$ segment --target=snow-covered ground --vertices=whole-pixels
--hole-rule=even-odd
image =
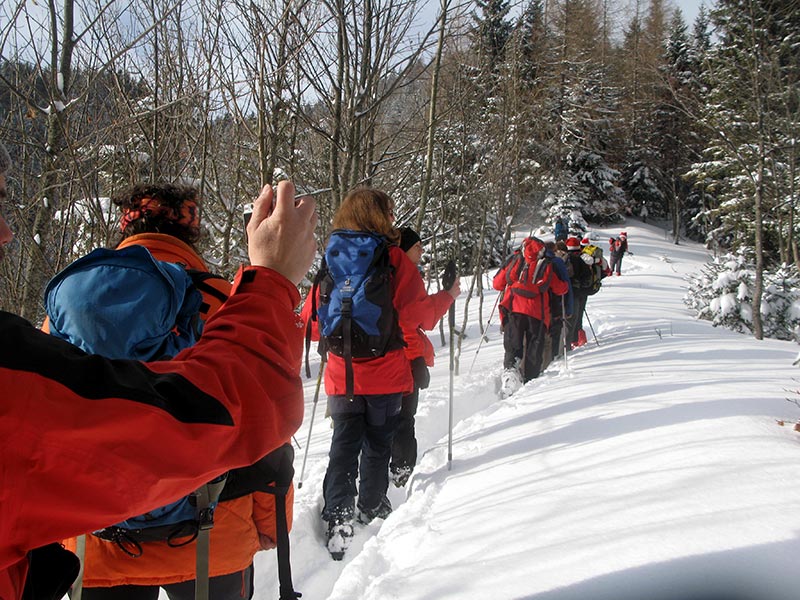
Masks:
[[[388,519],[360,528],[343,562],[332,562],[324,544],[320,496],[331,432],[323,393],[317,406],[303,486],[297,491],[291,556],[295,586],[306,600],[507,599],[566,600],[793,600],[800,597],[795,571],[800,554],[800,434],[793,430],[800,408],[785,399],[798,398],[797,344],[770,340],[759,341],[696,321],[682,303],[685,274],[698,270],[707,257],[703,248],[691,244],[671,245],[660,228],[631,221],[625,226],[634,255],[624,257],[623,276],[610,278],[586,307],[598,341],[587,328],[589,344],[553,362],[544,374],[504,401],[497,399],[496,388],[502,365],[502,338],[496,317],[478,354],[477,299],[470,303],[470,320],[454,390],[453,462],[447,469],[449,350],[441,347],[437,331],[431,334],[438,355],[430,387],[422,393],[417,421],[420,461],[408,488],[389,490],[395,510]],[[271,551],[256,556],[256,600],[277,598],[275,558]],[[306,445],[316,377],[306,383],[306,419],[296,438]],[[603,248],[617,227],[595,232]],[[487,285],[484,320],[497,296]],[[299,449],[295,465],[299,474],[303,453]],[[457,302],[460,322],[465,297]]]

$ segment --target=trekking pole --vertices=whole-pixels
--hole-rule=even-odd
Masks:
[[[487,332],[495,311],[499,303],[500,297],[503,294],[498,292],[494,306],[490,314],[485,327],[480,341],[477,349],[469,369],[469,373],[471,373],[473,368],[479,352],[486,337],[486,332]]]
[[[567,354],[567,326],[565,308],[565,296],[561,295],[562,313],[562,336],[561,334],[563,349],[564,361],[564,365],[565,371],[568,367]]]
[[[449,309],[448,315],[449,327],[449,400],[448,433],[448,471],[452,469],[452,440],[453,418],[453,395],[454,379],[455,357],[454,349],[455,333],[455,299]],[[450,259],[447,264],[442,279],[442,287],[447,291],[454,285],[456,277],[456,267],[454,259]]]
[[[589,325],[595,341],[598,346],[600,346],[600,344],[598,339],[593,328],[592,324],[587,312],[586,311],[585,306],[584,309],[584,315]]]
[[[301,470],[298,482],[298,489],[302,488],[303,482],[303,478],[310,445],[310,441],[313,427],[315,414],[320,392],[321,384],[326,363],[324,358],[324,356],[320,366],[313,402],[311,417],[306,445],[305,447]]]

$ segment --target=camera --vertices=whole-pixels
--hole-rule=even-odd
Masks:
[[[243,211],[243,221],[245,232],[253,213],[254,205],[253,203],[249,203],[244,206]]]

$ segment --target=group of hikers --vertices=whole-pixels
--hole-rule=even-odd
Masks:
[[[313,338],[319,340],[320,367],[333,429],[323,489],[322,527],[331,558],[341,561],[353,537],[355,524],[386,518],[392,511],[387,488],[406,486],[417,462],[415,419],[420,391],[428,386],[435,353],[425,331],[433,329],[461,293],[458,276],[437,292],[429,294],[419,268],[424,248],[418,231],[395,225],[393,198],[380,190],[363,186],[350,191],[337,209],[320,267],[300,312],[299,285],[315,260],[317,214],[313,197],[297,196],[291,181],[261,189],[246,229],[250,265],[240,267],[232,284],[210,273],[199,252],[201,199],[195,188],[168,184],[134,186],[113,200],[119,211],[120,237],[113,250],[99,249],[66,267],[46,289],[47,320],[40,329],[9,313],[0,312],[0,331],[7,342],[0,351],[0,384],[5,390],[1,425],[5,517],[0,528],[0,599],[59,598],[66,594],[96,600],[156,600],[162,588],[172,600],[203,597],[219,600],[252,598],[255,552],[278,547],[279,569],[289,561],[282,543],[291,524],[292,489],[275,461],[291,462],[291,441],[303,418],[302,354]],[[612,243],[611,267],[590,240],[571,236],[548,243],[529,235],[494,277],[504,335],[504,390],[508,393],[539,374],[551,358],[586,343],[582,322],[586,302],[613,266],[619,275],[627,237],[624,233]],[[11,158],[0,143],[0,253],[14,236],[1,215],[7,204],[6,174],[12,170]],[[290,584],[280,571],[281,600],[299,597]]]
[[[526,237],[519,248],[514,252],[493,278],[493,287],[500,292],[499,309],[504,338],[504,369],[501,381],[501,396],[506,397],[512,394],[523,384],[537,377],[553,358],[586,344],[588,339],[583,324],[588,298],[600,290],[604,278],[612,274],[621,275],[622,256],[628,252],[627,233],[623,230],[618,237],[609,238],[610,265],[605,259],[601,248],[591,242],[587,235],[580,238],[572,235],[565,219],[557,217],[554,227],[554,241],[544,241],[532,236]]]

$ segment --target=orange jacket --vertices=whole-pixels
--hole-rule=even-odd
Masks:
[[[84,587],[106,587],[122,585],[161,585],[195,579],[196,542],[172,548],[165,542],[144,543],[142,556],[134,559],[121,550],[117,544],[87,534],[84,567]],[[219,504],[215,512],[215,523],[210,535],[210,551],[209,576],[213,577],[243,570],[252,562],[254,554],[260,549],[259,532],[276,541],[275,520],[275,496],[263,493],[257,493]],[[156,259],[181,264],[190,269],[207,272],[206,264],[189,245],[172,236],[158,233],[145,233],[132,236],[122,241],[117,248],[141,245],[148,249]],[[231,284],[222,278],[206,279],[206,284],[213,286],[218,294],[202,291],[204,320],[213,315],[222,303],[218,295],[229,296]],[[290,524],[293,495],[291,491],[287,497],[287,517]],[[70,538],[63,543],[71,551],[76,551],[76,538]]]
[[[114,360],[87,354],[68,343],[41,332],[16,315],[0,311],[0,387],[3,391],[0,424],[0,455],[3,461],[0,489],[0,599],[13,600],[20,597],[28,566],[27,554],[30,550],[115,523],[179,498],[228,469],[249,465],[286,442],[297,430],[303,417],[303,394],[299,371],[302,352],[302,325],[293,310],[300,300],[296,287],[280,274],[264,267],[247,267],[238,272],[230,299],[207,323],[200,341],[170,361],[148,363]]]
[[[393,303],[398,315],[398,322],[404,333],[407,329],[416,330],[420,325],[425,329],[432,329],[438,320],[455,300],[446,292],[441,292],[428,296],[418,270],[404,252],[397,246],[390,246],[390,263],[395,268],[392,283]],[[360,395],[385,394],[401,392],[405,394],[413,392],[414,384],[409,361],[405,354],[405,349],[401,348],[386,353],[383,357],[364,359],[353,359],[354,393]],[[325,382],[325,390],[328,395],[346,395],[345,374],[345,363],[343,358],[329,353],[324,376]]]

